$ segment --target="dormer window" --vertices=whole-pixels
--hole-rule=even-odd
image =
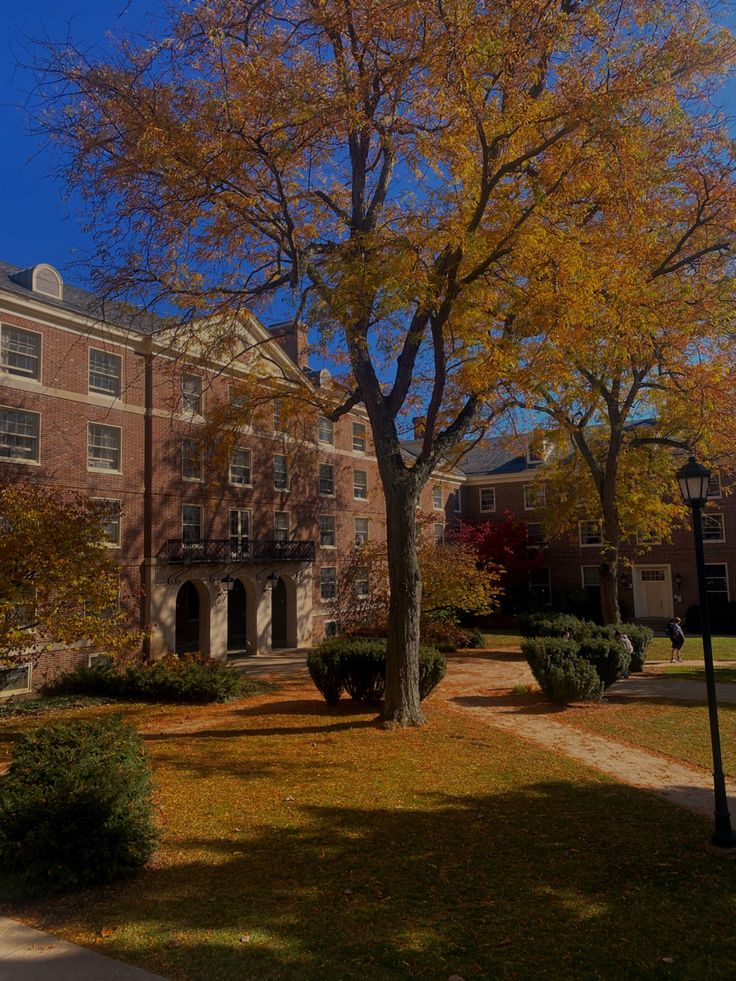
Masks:
[[[32,291],[40,293],[61,300],[63,297],[63,285],[61,277],[57,271],[49,265],[45,264],[40,264],[33,267],[32,284]]]
[[[536,440],[527,446],[526,460],[528,465],[538,465],[545,462],[550,453],[551,447],[547,440]]]

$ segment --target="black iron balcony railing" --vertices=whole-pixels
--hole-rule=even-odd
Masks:
[[[252,563],[313,562],[315,558],[315,543],[311,541],[284,541],[235,538],[231,539],[205,539],[189,542],[179,539],[168,539],[158,552],[159,558],[170,563],[208,564],[215,563]]]

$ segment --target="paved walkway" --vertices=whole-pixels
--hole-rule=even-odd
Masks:
[[[692,811],[709,817],[713,816],[713,786],[711,773],[568,725],[554,718],[566,710],[546,701],[543,696],[513,693],[514,687],[535,685],[530,669],[516,649],[500,652],[467,652],[451,656],[449,674],[437,693],[451,704],[498,728],[587,764],[629,785],[650,791]],[[610,689],[610,699],[660,698],[664,700],[705,701],[705,685],[698,682],[680,681],[654,675],[623,680]],[[727,787],[728,796],[736,804],[736,783],[729,781]],[[718,690],[724,701],[736,702],[736,691],[723,692]]]
[[[112,959],[89,949],[80,947],[12,920],[0,917],[0,981],[165,981],[162,977]]]
[[[265,678],[286,676],[306,667],[307,649],[296,649],[286,651],[246,656],[241,658],[233,658],[228,661],[239,673],[251,677]]]

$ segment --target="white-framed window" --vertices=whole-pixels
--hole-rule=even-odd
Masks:
[[[335,483],[334,466],[330,464],[324,464],[320,463],[318,469],[318,487],[320,496],[334,496],[335,490]]]
[[[182,441],[181,458],[182,462],[182,478],[186,480],[199,481],[203,480],[203,451],[201,441],[193,438],[184,438]]]
[[[657,532],[649,531],[643,531],[641,532],[637,531],[636,536],[637,545],[643,547],[661,544],[661,537]]]
[[[276,511],[274,514],[274,540],[278,542],[285,542],[289,541],[290,535],[290,513],[285,511]]]
[[[87,469],[91,470],[121,472],[121,431],[120,427],[88,422],[88,438]]]
[[[90,347],[89,351],[88,374],[88,391],[115,397],[120,395],[122,388],[122,360],[121,356]]]
[[[336,519],[334,515],[319,515],[319,524],[320,547],[327,548],[334,548],[336,545]]]
[[[103,532],[105,544],[111,547],[120,547],[121,541],[121,512],[122,502],[118,499],[114,499],[92,498],[100,510],[100,522]]]
[[[358,469],[353,469],[353,495],[355,500],[367,500],[368,496],[368,475],[367,471]]]
[[[496,511],[496,494],[495,487],[482,487],[479,489],[480,511],[486,513]]]
[[[273,412],[273,429],[275,433],[283,433],[287,432],[288,427],[283,399],[274,399],[272,404]]]
[[[336,576],[336,567],[322,567],[320,570],[320,599],[326,601],[333,600],[336,596],[337,589]]]
[[[718,472],[711,472],[708,485],[707,494],[708,499],[720,498],[722,495],[722,489],[720,475]]]
[[[357,422],[352,422],[352,447],[354,452],[365,454],[367,450],[367,433],[365,424]]]
[[[252,487],[252,457],[251,450],[243,447],[235,447],[232,451],[229,468],[229,479],[230,483],[241,486]]]
[[[453,509],[455,513],[462,513],[462,507],[461,492],[460,488],[457,488],[452,491]]]
[[[369,587],[369,575],[368,570],[361,570],[356,570],[355,585],[355,594],[356,598],[364,598],[368,597],[370,592]]]
[[[524,485],[523,489],[524,507],[525,510],[535,510],[545,506],[546,502],[546,490],[544,484],[531,483]]]
[[[435,523],[433,526],[433,530],[434,540],[436,544],[440,544],[444,543],[445,537],[445,527],[444,523]]]
[[[726,564],[708,564],[705,566],[706,582],[706,590],[709,596],[720,601],[729,601],[728,569]]]
[[[201,415],[203,398],[202,393],[202,379],[200,376],[191,374],[183,374],[181,381],[181,394],[182,412]]]
[[[538,439],[527,445],[526,459],[527,465],[538,465],[544,462],[549,455],[550,449],[550,445],[548,441],[544,439]]]
[[[581,568],[581,580],[583,589],[598,592],[600,584],[600,567],[597,565],[583,565]]]
[[[40,413],[33,412],[7,407],[0,407],[0,460],[11,460],[24,463],[39,463],[39,453]]]
[[[0,668],[0,698],[18,694],[29,693],[32,689],[32,662],[21,665],[10,667]]]
[[[332,420],[324,416],[320,415],[318,419],[318,443],[333,446],[334,444],[334,424]]]
[[[112,659],[109,654],[97,652],[93,652],[88,655],[87,662],[87,667],[93,667],[102,668],[112,664]]]
[[[537,547],[546,544],[546,537],[543,523],[539,522],[528,522],[526,528],[528,545]]]
[[[363,546],[367,544],[369,539],[369,519],[364,517],[354,517],[354,542],[356,546]]]
[[[725,542],[725,537],[724,517],[722,513],[714,513],[704,512],[702,517],[703,537],[703,541],[708,542]]]
[[[249,551],[252,529],[252,513],[250,509],[230,509],[230,542],[231,550],[234,555],[240,555]]]
[[[324,624],[324,637],[333,637],[337,636],[337,621],[333,620],[327,620]]]
[[[439,485],[435,485],[432,490],[432,505],[434,510],[443,511],[444,509],[443,494],[443,488]]]
[[[600,522],[595,520],[584,520],[579,522],[579,541],[581,546],[598,546],[602,544],[602,532]]]
[[[551,602],[551,570],[547,566],[531,570],[529,580],[529,590],[531,594],[539,598],[542,602],[547,603]]]
[[[201,533],[202,507],[193,505],[182,505],[182,541],[186,544],[198,543],[201,539]]]
[[[286,456],[282,454],[274,454],[273,460],[274,472],[274,488],[283,491],[288,491],[289,487],[289,480],[288,461]]]
[[[35,332],[4,324],[0,326],[0,367],[9,374],[40,381],[41,373],[41,355],[42,341],[40,333]]]

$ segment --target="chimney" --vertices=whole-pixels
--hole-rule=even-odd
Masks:
[[[303,369],[308,367],[308,334],[306,326],[302,323],[283,322],[268,327],[274,338],[288,356],[298,367]]]

